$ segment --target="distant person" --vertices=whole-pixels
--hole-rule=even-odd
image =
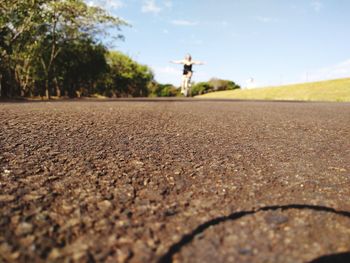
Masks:
[[[195,65],[202,65],[205,63],[198,61],[193,61],[191,55],[189,54],[187,54],[185,58],[186,59],[175,61],[171,61],[171,63],[179,64],[183,64],[184,66],[183,71],[183,75],[181,89],[181,93],[185,96],[187,97],[190,96],[190,92],[191,78],[193,74],[192,66]]]
[[[249,78],[246,82],[246,87],[244,88],[248,89],[252,89],[255,88],[255,79],[251,77],[252,78]]]

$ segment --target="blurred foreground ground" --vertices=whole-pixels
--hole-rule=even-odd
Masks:
[[[0,109],[0,262],[60,262],[72,260],[78,262],[156,262],[160,260],[179,262],[309,262],[322,256],[350,251],[350,218],[322,208],[350,211],[350,104],[326,103],[191,101],[146,101],[2,103]],[[219,220],[224,216],[241,211],[255,211],[262,207],[274,205],[290,207],[286,209],[261,210],[236,219]],[[180,242],[184,235],[190,233],[203,223],[208,225],[195,232],[187,242]],[[319,210],[292,208],[294,204],[318,206]]]

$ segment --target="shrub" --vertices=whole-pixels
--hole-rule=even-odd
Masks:
[[[194,84],[191,88],[191,95],[194,96],[204,94],[209,92],[214,88],[207,82],[199,82],[201,83]]]
[[[191,89],[191,95],[194,96],[203,94],[216,91],[229,90],[240,89],[240,86],[238,85],[234,82],[229,80],[225,80],[214,78],[213,78],[207,82],[201,82],[193,85]]]
[[[170,84],[166,84],[152,83],[149,88],[149,92],[150,96],[155,97],[174,97],[179,95],[179,90],[174,86]]]
[[[209,84],[213,87],[214,91],[230,90],[239,89],[240,89],[240,86],[236,84],[232,81],[228,80],[224,80],[215,78],[212,78],[209,82]]]

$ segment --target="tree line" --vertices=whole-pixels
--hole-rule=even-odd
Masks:
[[[193,83],[192,87],[190,92],[191,96],[195,96],[204,94],[217,91],[230,90],[240,89],[241,87],[233,81],[216,78],[213,78],[208,81],[204,82]],[[181,96],[180,89],[171,84],[160,84],[156,83],[150,86],[150,96],[157,97],[170,97]]]
[[[68,96],[73,97],[77,94],[88,95],[96,93],[119,96],[142,96],[147,95],[144,85],[153,79],[153,72],[146,66],[140,65],[121,53],[108,51],[106,47],[98,40],[107,34],[107,29],[114,28],[120,30],[121,25],[126,27],[127,23],[117,17],[111,15],[101,8],[87,5],[83,0],[1,0],[0,5],[0,90],[1,97],[35,96]],[[114,40],[121,39],[122,35],[110,36]]]

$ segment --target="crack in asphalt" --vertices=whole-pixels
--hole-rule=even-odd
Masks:
[[[244,211],[235,212],[229,215],[215,218],[203,223],[198,226],[190,233],[183,235],[181,239],[176,243],[171,246],[168,250],[158,261],[158,263],[169,263],[173,262],[173,256],[179,252],[184,247],[193,241],[193,240],[197,235],[202,233],[211,226],[215,226],[222,223],[229,221],[234,221],[246,216],[255,214],[256,213],[264,211],[287,210],[291,209],[304,210],[311,210],[319,212],[324,212],[331,213],[350,218],[350,211],[345,211],[337,210],[333,208],[322,206],[303,204],[291,204],[289,205],[284,205],[268,206],[259,208],[254,210]],[[343,263],[350,262],[350,250],[349,252],[337,254],[326,255],[308,262],[310,263]]]

